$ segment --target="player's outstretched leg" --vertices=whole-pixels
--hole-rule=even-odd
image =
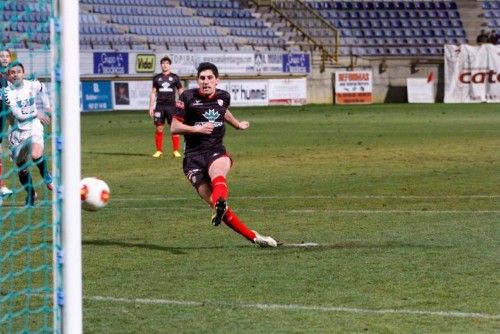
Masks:
[[[282,244],[281,242],[271,237],[267,236],[263,236],[255,231],[249,229],[229,207],[224,218],[225,224],[236,232],[245,237],[249,241],[258,245],[261,247],[276,247]]]

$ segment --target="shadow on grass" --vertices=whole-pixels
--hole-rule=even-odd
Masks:
[[[365,242],[344,242],[346,243],[323,244],[319,244],[312,246],[297,244],[285,244],[284,246],[276,248],[260,248],[256,247],[256,249],[268,250],[281,253],[286,252],[296,252],[300,251],[307,252],[319,252],[339,250],[358,249],[369,249],[373,250],[380,249],[388,249],[407,248],[427,250],[432,248],[435,249],[442,249],[451,248],[454,246],[448,245],[414,244],[410,244],[402,242],[387,242],[378,244]],[[225,246],[219,245],[192,247],[194,246],[178,247],[165,246],[154,244],[121,241],[115,240],[84,240],[82,245],[105,246],[115,246],[127,248],[137,248],[164,251],[179,255],[186,254],[190,251],[219,250],[225,249],[246,248],[254,246],[252,245]]]
[[[187,251],[192,250],[207,250],[222,249],[226,247],[222,246],[212,246],[190,247],[172,247],[153,244],[128,242],[113,240],[84,240],[82,245],[105,246],[115,246],[127,248],[138,248],[154,250],[165,251],[169,252],[173,254],[187,254]]]

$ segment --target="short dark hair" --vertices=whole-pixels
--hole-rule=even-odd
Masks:
[[[170,65],[171,63],[172,65],[172,61],[171,58],[167,55],[165,55],[162,59],[161,57],[160,63],[163,63],[164,61],[168,61]]]
[[[13,67],[20,66],[22,69],[24,73],[25,71],[23,64],[20,61],[16,60],[12,62],[7,66],[7,69],[8,71],[12,69]]]
[[[217,79],[219,76],[219,74],[217,66],[212,63],[208,62],[203,62],[199,64],[197,68],[197,76],[199,77],[201,72],[207,70],[211,70]]]

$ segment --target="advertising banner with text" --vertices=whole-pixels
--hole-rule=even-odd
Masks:
[[[372,103],[372,71],[339,71],[335,73],[335,102],[338,104],[368,104]]]
[[[94,74],[118,75],[119,74],[129,74],[128,61],[128,53],[124,52],[95,52],[93,55],[93,62]]]
[[[83,111],[100,111],[111,110],[113,109],[111,91],[111,81],[86,81],[81,83],[82,103]]]
[[[231,106],[263,106],[268,105],[268,80],[222,80],[217,87],[217,88],[228,91],[231,96]],[[189,81],[189,88],[197,88],[198,86],[197,81]]]
[[[445,45],[445,90],[444,103],[459,103],[500,102],[500,45],[484,44],[479,46],[463,45],[458,46],[452,45]]]

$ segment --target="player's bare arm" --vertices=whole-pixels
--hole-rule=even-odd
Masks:
[[[247,121],[240,121],[236,119],[232,113],[228,110],[226,110],[226,112],[224,116],[225,121],[235,128],[235,129],[244,130],[248,129],[250,125],[251,124]]]
[[[154,115],[154,111],[156,102],[156,97],[157,93],[155,88],[154,87],[151,91],[150,95],[149,108],[149,115],[152,119]]]
[[[182,135],[189,134],[210,134],[212,133],[214,128],[214,124],[209,122],[206,122],[200,125],[191,126],[183,123],[181,121],[174,117],[172,120],[171,127],[171,133],[174,134],[178,134]]]

